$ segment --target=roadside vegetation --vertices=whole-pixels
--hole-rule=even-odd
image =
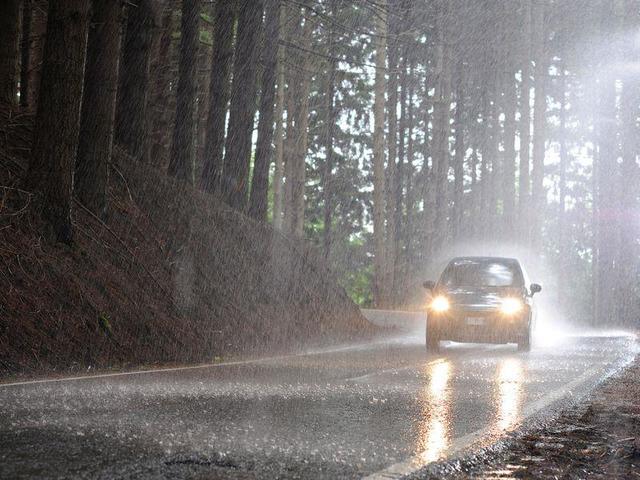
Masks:
[[[420,286],[441,258],[457,253],[504,254],[486,245],[513,246],[554,269],[544,278],[546,299],[563,309],[554,316],[595,325],[637,326],[640,311],[638,194],[639,104],[637,28],[640,23],[638,0],[553,2],[548,0],[317,0],[130,0],[7,0],[0,3],[0,103],[2,108],[0,233],[5,241],[0,329],[41,340],[13,345],[10,350],[44,365],[51,331],[42,314],[62,333],[70,322],[83,322],[116,339],[124,323],[130,331],[132,354],[137,355],[150,332],[166,332],[175,344],[166,351],[206,351],[196,345],[232,344],[241,323],[256,345],[264,334],[286,341],[289,326],[301,321],[300,332],[351,323],[349,319],[317,322],[313,312],[329,312],[333,301],[351,313],[355,305],[337,298],[345,291],[358,305],[380,308],[423,307],[425,294]],[[100,275],[104,298],[76,319],[76,298],[94,298],[82,290],[90,273]],[[94,344],[73,340],[53,344],[75,359],[96,354]],[[121,271],[96,268],[108,257],[119,259]],[[190,330],[171,315],[205,322]],[[255,325],[285,315],[284,326]],[[135,281],[146,291],[126,298]],[[96,254],[81,268],[77,263],[93,248]],[[143,327],[146,318],[158,318],[159,325]],[[15,328],[26,320],[34,330]],[[54,276],[48,277],[53,264],[61,265]]]

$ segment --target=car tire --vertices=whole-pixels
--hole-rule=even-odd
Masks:
[[[430,331],[427,326],[426,341],[426,348],[427,352],[434,353],[439,352],[440,338],[439,332],[435,331],[436,330]]]
[[[518,340],[517,344],[518,348],[518,351],[525,352],[529,352],[531,349],[531,333],[532,332],[528,331],[526,333],[521,336]]]

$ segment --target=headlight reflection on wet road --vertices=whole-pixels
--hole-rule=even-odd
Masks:
[[[423,390],[424,399],[423,408],[425,419],[420,432],[419,448],[421,460],[426,464],[437,460],[444,456],[449,446],[451,433],[451,394],[449,386],[452,367],[450,361],[444,360],[428,366],[429,382]]]
[[[453,371],[453,367],[450,361],[443,359],[428,366],[426,372],[428,376],[428,382],[421,391],[422,399],[423,422],[420,426],[417,449],[419,458],[425,465],[445,457],[451,445],[452,439],[452,396],[451,383]],[[497,366],[495,377],[495,429],[497,433],[511,430],[517,426],[521,418],[523,395],[524,367],[522,361],[516,358],[510,358],[501,361]]]
[[[520,418],[523,393],[522,385],[524,375],[522,363],[520,359],[512,358],[504,360],[498,365],[497,374],[497,396],[496,400],[497,410],[497,418],[496,425],[498,430],[509,430],[516,426]]]

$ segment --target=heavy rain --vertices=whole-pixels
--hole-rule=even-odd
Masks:
[[[0,479],[61,478],[234,479],[637,478],[640,459],[640,362],[637,358],[640,307],[640,0],[1,0],[0,5]]]

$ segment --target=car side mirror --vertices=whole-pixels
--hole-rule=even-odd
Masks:
[[[536,283],[532,283],[530,286],[530,292],[532,296],[537,293],[541,292],[542,291],[542,287],[541,285]]]
[[[423,282],[423,287],[428,290],[432,292],[435,288],[435,282],[430,280]]]

